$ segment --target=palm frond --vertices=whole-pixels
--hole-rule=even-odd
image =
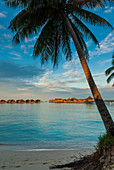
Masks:
[[[113,53],[112,62],[113,67],[114,65],[114,55]]]
[[[24,40],[25,37],[30,37],[35,34],[37,34],[40,29],[45,25],[49,18],[52,18],[54,14],[53,11],[52,11],[50,15],[52,17],[47,17],[48,13],[48,10],[43,8],[39,9],[39,11],[33,11],[23,10],[12,20],[11,21],[9,27],[13,32],[17,32],[13,39],[13,42],[17,43],[16,44],[20,43],[20,40]]]
[[[53,42],[51,38],[53,35],[53,28],[54,30],[53,25],[53,21],[51,20],[49,20],[44,27],[41,32],[35,44],[33,54],[34,56],[38,56],[43,52],[47,50],[47,52],[49,55],[53,55]]]
[[[58,22],[56,30],[55,41],[55,51],[53,56],[52,57],[52,62],[55,64],[53,66],[55,67],[56,64],[57,66],[58,62],[58,58],[60,46],[61,38],[60,27],[59,22]]]
[[[114,77],[114,73],[113,73],[108,77],[107,82],[109,83]]]
[[[109,68],[105,71],[106,76],[107,76],[114,70],[114,66],[113,66]]]
[[[84,7],[88,7],[92,8],[97,6],[101,6],[104,4],[105,0],[86,0],[32,0],[2,0],[5,2],[9,5],[12,6],[18,6],[26,8],[23,10],[10,22],[9,29],[16,33],[13,39],[13,42],[18,44],[19,42],[24,40],[25,37],[30,37],[36,34],[40,33],[39,37],[38,38],[34,47],[33,55],[36,56],[41,55],[42,61],[43,64],[46,60],[47,62],[50,56],[52,61],[56,66],[58,59],[59,54],[62,50],[66,58],[66,60],[71,60],[72,56],[72,54],[70,44],[71,36],[67,28],[67,26],[61,15],[59,8],[65,12],[66,16],[70,16],[70,21],[75,32],[78,38],[82,51],[83,51],[86,58],[88,57],[88,52],[86,44],[84,41],[84,34],[88,39],[88,37],[92,39],[93,40],[95,44],[99,45],[97,40],[93,33],[89,30],[89,28],[80,20],[83,20],[90,24],[103,26],[106,25],[112,28],[112,27],[109,22],[106,21],[106,20],[99,16],[93,13],[86,10],[82,9]]]
[[[25,37],[27,38],[33,36],[31,35],[35,35],[33,34],[38,32],[37,31],[36,27],[33,26],[35,25],[32,25],[28,23],[29,24],[27,24],[23,26],[21,26],[23,27],[19,29],[13,38],[12,42],[15,44],[19,44],[21,42],[19,41],[24,41]]]
[[[43,27],[42,26],[46,23],[47,19],[52,18],[54,13],[54,11],[51,11],[51,13],[47,12],[50,10],[46,8],[44,8],[43,7],[38,10],[39,11],[35,10],[31,11],[27,9],[26,10],[22,10],[13,20],[11,20],[9,27],[11,30],[15,32],[15,31],[19,31],[17,30],[24,25],[30,23],[32,25],[36,26],[38,30],[39,29]]]
[[[78,0],[80,6],[83,7],[91,8],[100,7],[104,7],[104,0],[82,0],[80,1]]]
[[[17,6],[22,7],[26,7],[28,4],[30,0],[3,0],[6,5],[11,7],[16,8]]]
[[[86,7],[84,8],[89,8],[102,7],[103,9],[104,5],[106,5],[108,1],[109,3],[110,1],[110,3],[114,1],[112,0],[72,0],[74,1],[70,0],[68,1],[68,5],[77,7],[81,8]]]
[[[33,54],[35,57],[39,56],[41,53],[41,57],[44,64],[45,60],[48,60],[49,56],[51,56],[51,59],[54,64],[54,66],[57,65],[58,58],[60,46],[61,40],[60,36],[61,36],[59,28],[58,23],[53,21],[54,20],[49,20],[42,30],[35,44]]]
[[[62,22],[62,50],[65,56],[66,56],[66,60],[71,60],[72,58],[72,53],[70,45],[70,40],[71,38],[67,27],[65,22],[63,20]]]
[[[78,8],[74,9],[77,11],[74,11],[75,15],[79,17],[81,19],[83,19],[87,22],[93,25],[102,26],[108,26],[112,29],[113,29],[112,25],[107,21],[103,18],[98,15],[86,10]]]
[[[72,14],[74,20],[76,25],[77,25],[77,27],[81,29],[81,33],[82,31],[83,33],[86,37],[90,37],[93,41],[95,44],[99,46],[99,42],[98,41],[94,35],[86,25],[80,20],[75,16]]]

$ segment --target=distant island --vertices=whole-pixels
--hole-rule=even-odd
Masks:
[[[53,99],[49,100],[49,103],[91,103],[95,101],[93,99],[90,95],[89,97],[84,99],[80,99],[74,98],[76,97],[66,99],[58,98]]]
[[[21,99],[22,100],[18,100],[8,99],[10,100],[5,101],[7,100],[0,100],[0,103],[11,103],[9,104],[17,103],[21,104],[26,103],[40,103],[42,101],[38,99],[36,100],[32,100],[34,99],[28,100],[30,99],[25,100]]]

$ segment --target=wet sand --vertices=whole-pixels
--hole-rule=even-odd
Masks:
[[[85,155],[89,155],[89,154],[93,153],[94,150],[92,149],[83,149],[81,150],[48,150],[24,151],[0,151],[0,169],[11,170],[49,170],[49,167],[53,165],[68,163],[69,163]]]

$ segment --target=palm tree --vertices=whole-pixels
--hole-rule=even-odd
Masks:
[[[70,46],[71,37],[73,39],[80,61],[92,93],[98,109],[105,126],[107,132],[111,133],[114,137],[114,123],[108,110],[107,109],[105,104],[102,98],[94,81],[89,68],[86,61],[88,57],[88,52],[86,44],[84,41],[84,36],[92,39],[95,44],[99,46],[99,44],[95,36],[85,24],[86,23],[93,24],[91,25],[97,26],[95,25],[102,26],[106,26],[113,27],[106,20],[99,16],[88,10],[96,7],[103,7],[106,0],[4,0],[7,4],[7,5],[15,7],[16,6],[20,6],[24,8],[15,18],[11,20],[9,27],[13,32],[17,32],[13,38],[13,42],[17,44],[24,40],[26,36],[27,38],[36,34],[40,34],[39,35],[36,42],[34,46],[33,55],[36,57],[40,55],[41,57],[41,62],[44,63],[50,59],[54,65],[57,65],[60,52],[62,51],[67,60],[72,60],[72,54]]]
[[[108,68],[105,72],[106,76],[109,76],[107,80],[108,83],[110,83],[110,82],[114,77],[114,71],[113,73],[114,69],[114,55],[113,53],[112,62],[112,67]],[[110,75],[110,73],[111,73],[111,74]],[[114,87],[114,84],[113,85]]]

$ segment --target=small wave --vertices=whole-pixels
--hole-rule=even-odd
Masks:
[[[67,149],[28,149],[23,151],[69,151],[80,150],[78,149],[69,149],[65,148]]]

